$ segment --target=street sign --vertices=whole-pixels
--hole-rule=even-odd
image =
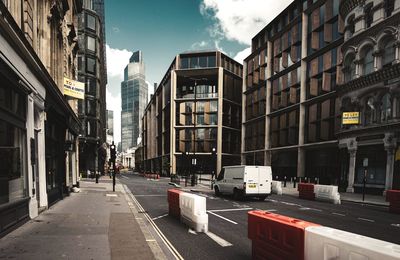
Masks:
[[[197,164],[197,160],[198,159],[194,158],[192,160],[192,165],[196,165]]]
[[[69,79],[64,77],[64,93],[62,94],[75,98],[80,99],[84,99],[85,91],[85,85],[84,83]]]
[[[360,113],[358,112],[343,112],[342,117],[342,124],[345,125],[350,125],[359,124],[360,122]]]

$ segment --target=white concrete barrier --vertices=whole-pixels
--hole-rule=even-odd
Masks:
[[[272,189],[272,193],[275,194],[282,195],[283,191],[282,190],[282,182],[278,181],[272,181],[272,185],[271,183]]]
[[[186,224],[197,232],[208,232],[208,215],[206,212],[206,198],[204,197],[189,193],[180,193],[179,200],[181,215],[181,221]]]
[[[374,259],[383,260],[391,260],[400,259],[400,245],[395,244],[343,231],[327,227],[319,226],[313,226],[305,228],[305,260],[324,259],[356,260],[370,260]]]
[[[338,186],[326,185],[314,185],[314,190],[315,196],[317,200],[325,201],[329,201],[335,204],[341,204],[340,195],[338,191]]]

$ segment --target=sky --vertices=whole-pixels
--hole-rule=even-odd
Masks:
[[[120,125],[121,102],[120,89],[124,69],[127,64],[132,53],[138,50],[142,51],[146,69],[146,80],[149,85],[149,97],[153,92],[153,84],[160,82],[176,55],[184,52],[198,50],[213,50],[218,49],[241,63],[250,53],[251,39],[277,15],[293,1],[291,0],[158,0],[105,0],[106,46],[108,78],[107,91],[107,109],[114,111],[114,139],[117,143],[121,140]]]

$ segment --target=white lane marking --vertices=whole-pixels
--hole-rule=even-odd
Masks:
[[[334,215],[343,216],[347,216],[345,214],[333,212],[332,214]]]
[[[227,247],[232,246],[232,244],[222,238],[211,232],[206,232],[206,235],[209,237],[221,246],[223,247]]]
[[[129,179],[130,178],[123,175],[120,176],[125,179]]]
[[[222,209],[210,210],[207,211],[211,212],[222,212],[237,211],[241,211],[250,210],[254,208],[249,207],[247,208],[242,208],[226,209]]]
[[[322,210],[318,209],[311,208],[305,207],[299,208],[301,210],[308,210],[322,212]]]
[[[168,195],[155,194],[151,195],[153,194],[143,194],[141,195],[134,195],[132,196],[139,197],[165,197]]]
[[[266,199],[266,200],[271,202],[276,203],[279,201],[271,199]]]
[[[375,222],[375,221],[370,219],[362,218],[358,217],[360,218],[357,219],[370,222]]]
[[[107,197],[118,197],[118,195],[116,194],[106,194]]]
[[[146,242],[156,242],[156,240],[154,239],[146,239]]]
[[[179,260],[183,260],[184,259],[180,254],[178,251],[166,237],[147,213],[143,214],[153,228],[160,238],[165,244],[170,251],[175,257],[175,258]],[[143,208],[140,203],[139,203],[126,185],[123,185],[124,190],[137,206],[138,210],[145,212]]]
[[[197,235],[197,232],[189,228],[188,231],[188,233],[192,234]]]
[[[276,212],[278,210],[274,209],[267,209],[264,211],[272,212]]]
[[[286,205],[293,206],[301,206],[298,204],[292,203],[281,201],[281,203]]]
[[[224,220],[236,225],[237,223],[238,225],[238,223],[224,217],[217,214],[213,212],[207,211],[209,213]]]
[[[156,217],[152,218],[152,220],[156,220],[162,218],[166,216],[168,216],[168,214],[166,214]]]
[[[390,225],[396,227],[400,228],[400,224],[392,224]]]

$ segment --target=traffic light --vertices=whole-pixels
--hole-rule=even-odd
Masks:
[[[110,147],[110,152],[111,160],[115,162],[116,156],[116,149],[114,143],[112,143],[112,145]]]

